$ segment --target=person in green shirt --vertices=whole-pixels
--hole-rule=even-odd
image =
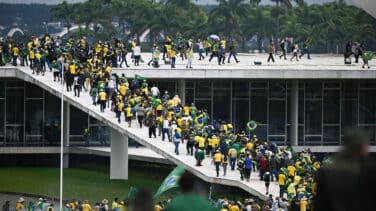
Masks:
[[[215,211],[216,209],[211,205],[209,201],[193,191],[194,188],[196,184],[196,180],[192,174],[186,171],[185,171],[181,177],[179,181],[179,185],[182,192],[182,195],[176,197],[172,199],[171,203],[167,205],[167,207],[165,211],[190,211],[194,210],[201,211]]]

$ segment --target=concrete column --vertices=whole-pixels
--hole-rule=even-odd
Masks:
[[[68,102],[64,102],[63,115],[63,143],[64,147],[69,147],[70,145],[69,134],[70,136],[70,105]],[[69,155],[68,153],[64,153],[63,158],[63,168],[69,168]]]
[[[292,80],[291,83],[291,96],[290,113],[291,122],[290,133],[290,144],[293,146],[297,146],[298,144],[298,121],[299,101],[299,81],[297,80]]]
[[[128,178],[128,137],[123,135],[117,131],[113,129],[111,129],[111,147],[110,168],[110,179],[118,179],[127,180]]]
[[[178,94],[181,99],[182,104],[186,105],[185,104],[185,86],[186,88],[185,83],[185,79],[179,79],[178,82]]]
[[[70,126],[70,104],[68,102],[64,102],[64,106],[63,113],[64,111],[63,128],[63,138],[64,146],[68,147],[71,144],[69,144]]]
[[[63,168],[69,168],[69,156],[71,156],[67,153],[66,152],[63,156]]]

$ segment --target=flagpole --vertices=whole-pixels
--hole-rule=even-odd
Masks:
[[[64,68],[62,63],[61,72],[61,80],[62,84],[61,89],[61,128],[60,147],[60,187],[59,200],[60,206],[60,210],[63,210],[63,202],[62,204],[63,198],[63,149],[64,139],[63,141],[64,133],[64,76],[63,72]],[[67,138],[69,138],[68,136]]]

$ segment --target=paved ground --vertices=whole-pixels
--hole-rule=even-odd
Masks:
[[[220,176],[218,179],[215,175],[215,168],[210,159],[206,158],[203,162],[203,166],[199,167],[195,166],[195,159],[191,156],[186,155],[185,146],[180,145],[180,155],[175,155],[174,150],[174,144],[167,142],[162,142],[160,138],[154,139],[148,139],[147,128],[140,129],[134,123],[132,128],[128,128],[124,122],[118,124],[114,114],[107,109],[104,113],[100,113],[100,108],[92,105],[90,97],[87,93],[82,93],[81,98],[74,97],[72,92],[68,93],[64,92],[65,98],[68,102],[107,124],[114,129],[128,135],[133,139],[150,148],[176,164],[182,164],[190,171],[204,180],[208,182],[234,186],[238,187],[255,195],[262,198],[265,198],[265,190],[264,183],[260,181],[256,173],[252,173],[252,178],[250,182],[240,181],[240,176],[238,171],[229,171],[226,177]],[[18,77],[41,86],[59,97],[61,94],[61,85],[58,83],[53,81],[52,73],[47,73],[45,77],[41,76],[32,75],[29,68],[18,67],[18,69],[27,75],[18,74]],[[277,183],[272,183],[270,187],[270,193],[277,196],[279,189]]]
[[[195,53],[192,65],[193,69],[227,70],[242,69],[247,69],[251,70],[260,69],[275,69],[286,70],[299,69],[303,70],[316,69],[321,69],[334,70],[338,69],[349,70],[360,70],[363,63],[361,59],[359,59],[359,63],[355,64],[355,60],[352,56],[352,64],[348,65],[344,65],[344,59],[343,55],[329,54],[312,54],[309,61],[306,56],[302,57],[299,61],[294,60],[290,62],[291,55],[287,55],[287,60],[281,59],[277,56],[275,56],[275,62],[267,62],[268,54],[258,54],[240,53],[237,55],[239,63],[235,62],[234,58],[231,58],[231,63],[227,63],[227,57],[225,63],[225,64],[218,65],[218,60],[214,57],[210,63],[209,61],[209,57],[205,57],[205,59],[200,61],[198,59],[198,54]],[[140,66],[135,67],[132,63],[131,59],[127,58],[130,68],[125,68],[124,63],[122,69],[155,69],[152,67],[147,65],[151,58],[151,53],[143,53],[142,56],[144,63],[140,63]],[[176,61],[176,69],[186,69],[186,60],[182,61],[180,57]],[[169,69],[171,65],[167,65],[160,59],[160,69]],[[370,70],[376,70],[376,59],[372,59],[369,63],[372,68]],[[258,66],[253,63],[257,61],[262,62],[261,66]]]

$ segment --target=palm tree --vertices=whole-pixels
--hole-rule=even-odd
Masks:
[[[248,13],[249,4],[245,4],[243,0],[217,0],[219,3],[218,7],[212,10],[210,14],[209,15],[210,19],[217,19],[213,22],[216,24],[221,24],[227,34],[227,35],[232,36],[232,37],[238,33],[239,33],[240,21],[241,17],[245,17]]]
[[[64,1],[51,9],[50,11],[52,14],[52,20],[55,20],[62,21],[65,23],[65,27],[67,27],[68,32],[68,36],[70,33],[70,29],[72,25],[72,24],[77,17],[76,14],[75,9],[77,5],[78,4],[69,4],[64,0]]]

